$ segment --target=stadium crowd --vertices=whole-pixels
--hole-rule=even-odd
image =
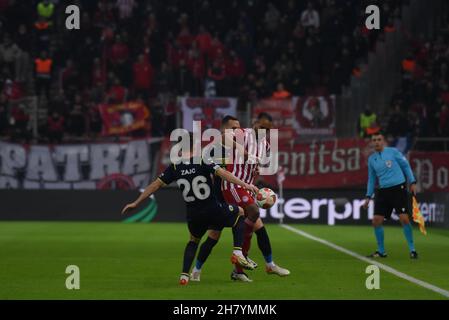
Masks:
[[[408,37],[410,51],[401,62],[401,82],[392,98],[390,107],[385,114],[376,114],[368,108],[360,115],[359,126],[359,133],[361,137],[366,137],[375,132],[383,131],[394,145],[399,146],[401,150],[405,152],[410,148],[415,137],[434,137],[449,138],[449,17],[446,17],[446,26],[440,30],[434,38],[426,39],[421,35],[416,36],[409,33]]]
[[[378,36],[391,27],[394,19],[400,15],[400,7],[403,1],[380,1],[330,0],[269,2],[260,0],[230,1],[189,1],[81,0],[68,2],[60,0],[40,0],[34,1],[0,0],[1,33],[0,38],[0,134],[25,139],[29,138],[28,125],[29,117],[23,104],[12,102],[31,95],[37,95],[39,108],[48,110],[48,118],[39,131],[52,141],[61,141],[64,135],[93,138],[100,133],[102,124],[98,109],[98,103],[117,103],[142,99],[150,110],[153,136],[165,135],[172,128],[177,95],[201,96],[205,95],[236,96],[243,107],[249,101],[264,97],[280,98],[312,92],[341,93],[341,86],[349,83],[350,75],[359,75],[358,65],[372,48]],[[365,6],[373,3],[379,3],[384,31],[371,31],[364,28]],[[81,10],[81,29],[74,31],[65,29],[65,7],[69,4],[77,4]]]
[[[442,137],[449,137],[449,44],[449,28],[447,27],[441,30],[434,39],[425,39],[421,37],[413,37],[410,34],[410,53],[406,56],[402,62],[402,82],[401,86],[393,98],[394,111],[390,119],[390,131],[395,135],[404,134],[404,132],[395,132],[395,130],[400,130],[398,124],[403,123],[407,131],[414,135],[425,137],[437,136]]]

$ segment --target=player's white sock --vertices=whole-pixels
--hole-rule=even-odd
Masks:
[[[192,272],[194,273],[197,272],[201,272],[201,269],[197,269],[196,265],[195,267],[194,267]]]
[[[265,266],[270,267],[274,267],[275,265],[275,263],[273,261],[265,264],[267,265]]]
[[[242,250],[233,250],[233,254],[239,256],[243,256]]]

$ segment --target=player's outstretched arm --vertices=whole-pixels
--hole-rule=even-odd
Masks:
[[[257,193],[259,189],[255,186],[244,182],[231,173],[224,169],[220,168],[215,173],[223,179],[228,181],[228,182],[236,184],[241,186],[246,189],[255,193]]]
[[[123,208],[122,213],[123,214],[124,214],[129,210],[137,207],[143,200],[147,198],[159,189],[164,185],[164,184],[159,178],[155,180],[149,185],[146,188],[134,202],[128,204]]]

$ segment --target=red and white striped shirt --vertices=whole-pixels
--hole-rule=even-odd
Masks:
[[[241,130],[243,137],[243,141],[237,139],[236,142],[242,144],[249,157],[244,157],[235,147],[233,150],[233,160],[231,164],[227,164],[226,167],[227,171],[231,172],[238,178],[247,183],[252,184],[255,178],[256,172],[259,165],[257,161],[253,158],[263,156],[263,152],[266,155],[269,149],[269,143],[265,137],[257,141],[254,129],[246,128]],[[222,190],[228,190],[236,188],[241,188],[241,186],[231,183],[223,179]]]

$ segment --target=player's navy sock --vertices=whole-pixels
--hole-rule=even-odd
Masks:
[[[203,243],[200,248],[196,262],[196,269],[200,270],[202,266],[205,262],[210,254],[214,246],[217,244],[218,240],[213,239],[209,237]]]
[[[235,224],[232,229],[233,237],[233,243],[234,247],[238,247],[242,248],[244,240],[245,224],[243,217],[240,216]]]
[[[385,253],[384,242],[384,231],[383,226],[379,226],[374,228],[376,238],[377,242],[378,250],[381,254]]]
[[[245,222],[244,241],[243,239],[242,251],[245,256],[247,256],[251,245],[252,234],[253,236],[254,223],[247,218],[243,221]]]
[[[263,255],[265,260],[268,264],[273,262],[272,255],[272,250],[270,241],[265,227],[263,227],[255,231],[257,238],[258,245]]]
[[[254,226],[254,222],[253,222],[247,218],[244,221],[245,227],[243,243],[242,248],[242,252],[245,257],[247,256],[251,245],[251,240],[253,233]],[[243,272],[243,268],[242,268],[238,265],[236,265],[235,270],[240,273]]]
[[[405,237],[407,241],[410,252],[415,251],[412,228],[410,223],[403,225],[403,232]]]
[[[183,266],[183,273],[184,273],[188,274],[190,270],[192,264],[198,247],[198,243],[191,241],[189,241],[186,246],[185,249],[184,253]]]

